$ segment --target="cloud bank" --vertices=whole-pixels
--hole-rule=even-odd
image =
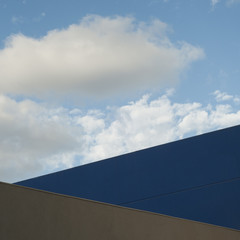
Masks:
[[[214,104],[205,106],[197,102],[179,103],[171,101],[170,91],[155,99],[151,99],[147,94],[138,100],[119,107],[110,106],[103,110],[90,110],[84,113],[80,109],[54,108],[49,107],[27,100],[20,101],[18,102],[4,95],[0,96],[0,128],[1,132],[0,143],[0,173],[1,181],[13,182],[50,172],[91,162],[133,151],[169,142],[191,136],[234,125],[240,124],[240,117],[239,102],[233,101],[238,97],[217,91],[214,93],[217,101]],[[219,95],[223,100],[229,102],[223,104],[219,102]]]
[[[132,17],[102,17],[94,15],[83,18],[79,23],[72,25],[65,29],[57,29],[49,32],[41,38],[36,39],[19,34],[9,37],[4,48],[0,50],[0,151],[0,181],[13,182],[51,172],[149,147],[240,123],[240,112],[236,107],[240,101],[238,96],[232,96],[217,90],[211,95],[215,97],[215,104],[204,106],[197,102],[181,103],[175,103],[171,101],[172,90],[155,99],[148,95],[144,95],[139,99],[119,107],[109,106],[101,110],[94,109],[84,112],[77,108],[73,109],[69,107],[54,107],[29,99],[32,95],[33,99],[51,96],[56,99],[58,96],[66,98],[87,95],[106,95],[118,92],[125,93],[125,90],[142,88],[159,87],[176,82],[191,63],[204,57],[204,51],[200,48],[185,42],[173,43],[168,36],[169,27],[159,20],[154,20],[150,23],[138,22]]]
[[[168,30],[168,26],[164,23],[158,20],[154,20],[149,24],[142,22],[136,22],[134,18],[128,17],[103,17],[94,15],[83,18],[79,24],[72,25],[65,29],[57,29],[49,32],[40,39],[36,39],[19,34],[11,36],[6,40],[5,46],[0,52],[0,89],[1,93],[6,94],[43,97],[47,95],[73,95],[85,94],[102,95],[111,93],[120,89],[136,88],[140,86],[148,87],[152,84],[155,86],[161,86],[167,83],[177,81],[181,73],[194,61],[203,57],[204,53],[202,49],[191,45],[185,42],[174,44],[170,41],[167,35]]]

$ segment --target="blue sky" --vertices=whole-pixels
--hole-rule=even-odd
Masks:
[[[240,124],[240,35],[239,31],[240,13],[240,0],[212,0],[196,1],[156,0],[100,1],[92,0],[84,1],[70,0],[66,1],[0,0],[0,125],[1,133],[0,146],[0,180],[11,182],[103,159],[109,157],[235,125]]]

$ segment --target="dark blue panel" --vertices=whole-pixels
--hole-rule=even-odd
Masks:
[[[123,204],[127,202],[133,202],[154,197],[158,195],[162,195],[212,183],[220,182],[235,178],[240,177],[240,150],[239,146],[240,134],[240,126],[234,127],[171,143],[147,149],[79,167],[28,180],[16,184],[54,192],[116,204]],[[207,217],[211,218],[208,211],[204,211]],[[191,216],[186,216],[183,217],[190,218]]]
[[[231,181],[199,188],[186,191],[179,192],[167,195],[125,204],[123,206],[165,214],[178,217],[190,219],[237,229],[240,229],[240,178],[239,179]]]

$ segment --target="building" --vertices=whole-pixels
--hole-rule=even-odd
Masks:
[[[85,239],[202,239],[240,239],[240,149],[239,145],[240,135],[240,125],[194,137],[154,147],[70,169],[16,183],[16,185],[0,184],[6,193],[4,203],[11,215],[13,210],[22,216],[21,209],[27,212],[26,225],[34,219],[36,226],[43,224],[46,228],[45,223],[50,224],[46,231],[61,231],[60,237],[68,232],[69,236],[74,233],[74,237],[68,239],[76,239],[76,236],[85,236]],[[19,211],[17,198],[21,202]],[[67,227],[64,233],[63,221]],[[12,198],[12,205],[7,201]],[[76,226],[76,221],[82,224]],[[34,203],[40,207],[35,208]],[[36,232],[37,227],[33,227]],[[16,205],[12,206],[14,201]]]

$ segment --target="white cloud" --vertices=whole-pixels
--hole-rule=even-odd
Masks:
[[[34,18],[33,19],[34,22],[40,22],[46,15],[45,11],[44,13],[43,11],[40,15]]]
[[[85,160],[86,162],[105,158],[137,150],[172,141],[186,137],[207,132],[213,130],[235,125],[240,124],[240,111],[234,111],[230,105],[203,106],[199,103],[196,102],[183,104],[179,103],[172,103],[168,95],[164,95],[156,100],[149,101],[149,96],[144,96],[140,100],[121,107],[115,111],[115,118],[110,125],[106,127],[100,132],[93,137],[92,142],[84,154]]]
[[[0,100],[0,172],[1,180],[10,182],[82,164],[161,144],[191,136],[226,127],[240,124],[240,110],[235,110],[235,108],[229,104],[220,104],[204,106],[198,102],[180,103],[175,103],[171,101],[171,95],[173,91],[167,91],[167,93],[156,99],[151,99],[149,95],[144,95],[141,99],[134,101],[120,107],[107,107],[104,111],[96,110],[89,110],[86,114],[79,109],[52,108],[27,100],[18,102],[6,96],[1,95]]]
[[[12,16],[11,21],[13,24],[20,24],[24,22],[24,18],[21,16]]]
[[[239,102],[240,104],[240,98],[237,96],[230,95],[225,92],[221,92],[220,90],[217,90],[213,92],[213,96],[214,95],[217,102],[229,101],[231,100],[238,104]]]
[[[27,100],[18,102],[8,97],[1,95],[0,100],[0,172],[1,180],[8,179],[6,180],[13,181],[20,178],[26,178],[48,169],[55,169],[58,167],[71,167],[73,160],[68,157],[68,161],[63,160],[63,156],[70,156],[75,150],[81,148],[81,130],[70,126],[70,116],[65,117],[65,110],[60,108],[58,109],[49,109],[31,101]],[[58,157],[58,161],[52,161],[57,155]]]
[[[227,0],[226,2],[228,6],[230,6],[237,3],[240,3],[240,0]]]
[[[226,1],[226,5],[230,7],[231,5],[235,4],[240,3],[240,0],[226,0],[225,3]],[[219,0],[211,0],[211,6],[214,8],[216,4],[217,4],[221,1]]]
[[[213,8],[214,8],[216,4],[220,2],[220,0],[211,0],[211,4]]]
[[[222,92],[218,90],[217,90],[213,93],[215,96],[215,98],[217,102],[232,100],[233,98],[233,96],[228,94],[224,92]]]
[[[239,104],[240,102],[240,97],[236,96],[235,96],[233,100],[234,100],[235,103]]]
[[[127,17],[116,17],[112,18],[96,16],[89,16],[82,19],[79,24],[71,25],[66,29],[49,31],[47,35],[39,39],[31,38],[20,34],[11,36],[7,39],[5,48],[0,51],[0,89],[2,93],[18,94],[27,96],[32,95],[40,97],[47,95],[77,95],[86,93],[99,94],[103,94],[110,93],[119,89],[131,87],[145,86],[149,87],[153,84],[160,86],[167,83],[174,82],[178,79],[182,71],[188,67],[190,63],[203,57],[204,53],[202,49],[191,45],[187,43],[179,43],[178,46],[173,44],[167,37],[167,32],[168,26],[164,23],[158,20],[154,20],[149,24],[142,22],[136,22],[133,18]]]

